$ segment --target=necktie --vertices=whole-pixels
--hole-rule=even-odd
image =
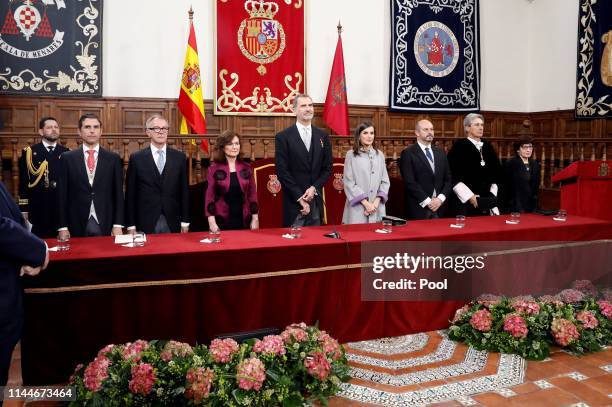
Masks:
[[[432,163],[434,162],[433,157],[432,155],[429,147],[426,147],[425,150],[426,155],[430,162]]]
[[[158,150],[158,155],[157,166],[159,173],[162,174],[164,168],[165,162],[165,157],[163,148]]]
[[[88,155],[87,160],[87,166],[90,173],[93,173],[95,168],[95,155],[94,157],[95,150],[91,149],[89,150],[87,150]]]
[[[49,153],[52,153],[54,149],[54,148],[55,147],[51,146],[46,147],[48,148]]]
[[[310,128],[304,128],[303,133],[303,141],[306,147],[307,151],[310,151],[311,141],[311,139]]]

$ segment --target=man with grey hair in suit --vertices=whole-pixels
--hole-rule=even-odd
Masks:
[[[452,176],[453,194],[451,205],[454,214],[473,215],[499,215],[497,200],[502,177],[502,168],[496,152],[491,143],[482,139],[484,132],[484,118],[481,114],[471,113],[465,116],[463,124],[466,137],[457,140],[453,145],[448,154],[448,159]]]

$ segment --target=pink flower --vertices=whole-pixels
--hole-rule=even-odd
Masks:
[[[307,369],[310,374],[318,379],[323,380],[328,376],[331,369],[331,365],[324,354],[321,352],[312,352],[304,359],[304,365]]]
[[[319,335],[318,340],[321,344],[322,347],[325,354],[330,356],[334,361],[339,359],[342,355],[342,351],[340,346],[337,340],[333,338],[327,333],[325,331],[321,331]]]
[[[528,332],[527,325],[525,321],[521,316],[517,315],[508,315],[504,320],[504,330],[510,333],[513,337],[518,338],[523,338],[527,336]]]
[[[570,321],[566,319],[558,318],[554,318],[551,324],[551,329],[555,340],[558,344],[562,346],[566,346],[578,339],[579,339],[580,335],[575,325]]]
[[[218,363],[226,363],[230,361],[232,356],[237,353],[239,349],[239,345],[235,340],[230,338],[224,339],[214,339],[211,343],[210,348],[210,352],[214,361]]]
[[[263,341],[257,340],[252,349],[256,352],[277,355],[285,355],[286,351],[282,337],[278,335],[268,335],[263,338]]]
[[[581,301],[584,297],[585,295],[581,292],[577,290],[573,289],[565,289],[559,293],[559,295],[561,299],[564,303],[575,303]]]
[[[184,357],[190,355],[193,351],[190,345],[186,343],[178,342],[173,340],[169,340],[164,347],[164,348],[160,354],[161,359],[168,362],[177,356]]]
[[[580,321],[585,329],[593,329],[597,327],[599,323],[593,311],[582,311],[578,313],[577,312],[576,318],[579,322]]]
[[[105,355],[108,353],[112,352],[113,348],[114,350],[115,345],[111,344],[107,345],[98,352],[97,356],[100,356]]]
[[[476,329],[483,332],[487,332],[491,329],[492,321],[491,313],[487,309],[482,309],[474,313],[471,318],[470,321],[471,326]]]
[[[285,330],[280,335],[283,339],[285,343],[289,343],[293,339],[298,342],[302,342],[308,339],[308,334],[306,331],[307,326],[303,323],[295,324],[287,326]]]
[[[608,301],[601,300],[596,302],[599,305],[601,313],[608,319],[612,319],[612,302]]]
[[[602,290],[602,294],[603,300],[608,301],[612,301],[612,289],[608,288]]]
[[[139,364],[132,366],[131,371],[132,378],[129,382],[129,388],[132,393],[145,395],[149,394],[153,387],[156,378],[153,366],[147,363]]]
[[[194,368],[190,368],[187,372],[186,376],[187,384],[185,392],[185,398],[194,400],[194,404],[199,404],[206,398],[209,396],[214,376],[214,372],[210,369],[206,369],[199,367]]]
[[[469,305],[464,305],[462,308],[458,309],[457,309],[451,322],[454,323],[458,322],[469,310],[470,309]]]
[[[136,362],[139,362],[141,358],[141,352],[149,348],[149,342],[142,340],[138,340],[133,343],[128,343],[126,344],[122,354],[125,360],[132,359]]]
[[[539,301],[545,304],[550,304],[556,306],[562,306],[564,305],[559,295],[551,296],[553,295],[544,295],[540,297],[539,296]]]
[[[80,371],[84,366],[83,364],[78,364],[74,370],[73,374],[70,376],[69,381],[70,384],[74,384],[76,379],[79,375]]]
[[[261,389],[262,385],[265,380],[266,376],[265,366],[261,360],[257,358],[250,358],[242,361],[237,368],[237,376],[238,385],[241,389],[248,390],[253,389],[257,391]]]
[[[587,280],[577,280],[572,283],[571,288],[581,292],[582,293],[587,296],[596,297],[598,292],[597,288],[595,287],[591,281]]]
[[[496,305],[500,302],[501,298],[500,296],[492,294],[481,294],[477,299],[477,303],[483,305],[488,308],[489,307]]]
[[[97,356],[86,368],[84,372],[84,383],[86,388],[94,392],[100,390],[102,383],[108,376],[108,368],[112,362],[105,356]]]
[[[540,312],[540,306],[534,301],[516,301],[512,303],[512,307],[518,312],[523,313],[530,315],[537,314]]]

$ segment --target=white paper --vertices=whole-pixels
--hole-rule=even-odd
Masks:
[[[295,239],[296,237],[290,234],[283,234],[282,237],[288,239]]]
[[[376,233],[380,233],[384,234],[391,233],[390,231],[382,229],[376,229],[375,231]]]
[[[564,218],[553,217],[552,219],[555,221],[566,222],[566,220],[568,219]]]
[[[519,224],[519,222],[510,220],[506,220],[505,222],[506,224],[517,225]]]
[[[122,244],[133,243],[134,236],[131,234],[123,234],[121,235],[116,235],[115,238],[114,243],[117,244]],[[147,238],[146,234],[143,234],[143,241],[146,242]]]
[[[464,226],[465,225],[450,224],[450,227],[453,228],[463,228]]]

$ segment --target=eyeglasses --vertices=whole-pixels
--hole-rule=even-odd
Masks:
[[[169,131],[169,127],[151,127],[153,128],[149,128],[147,129],[153,131],[157,133],[167,132]]]

